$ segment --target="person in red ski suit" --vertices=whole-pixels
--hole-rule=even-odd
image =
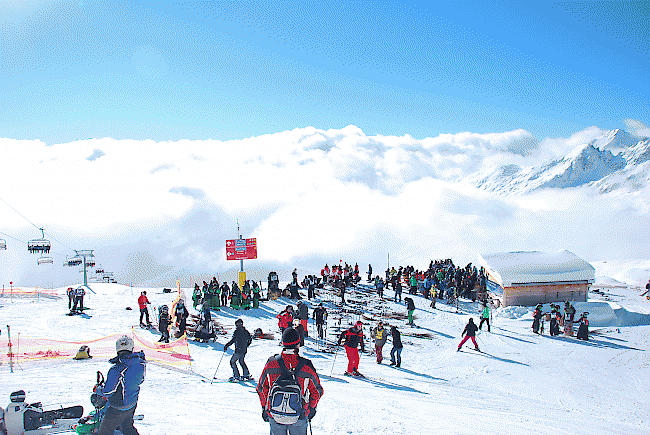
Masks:
[[[306,435],[308,423],[315,416],[318,403],[323,394],[323,390],[317,373],[312,363],[309,359],[301,357],[298,353],[300,338],[298,332],[292,328],[286,328],[282,336],[283,349],[280,355],[275,355],[269,358],[262,372],[256,389],[262,406],[262,418],[270,424],[270,434],[275,435],[284,435],[288,434]],[[275,382],[282,373],[281,362],[289,372],[293,372],[303,394],[302,412],[297,422],[292,424],[280,424],[273,419],[270,398],[270,392]]]
[[[151,325],[147,306],[150,302],[146,295],[146,291],[142,291],[138,299],[138,303],[140,311],[140,326],[145,327],[145,326],[150,327]],[[146,324],[143,323],[143,317],[147,318],[146,319]]]
[[[347,375],[361,375],[358,371],[359,361],[360,360],[358,347],[360,344],[361,352],[365,351],[362,326],[364,324],[358,320],[354,326],[342,332],[339,337],[337,345],[341,346],[341,341],[345,340],[344,345],[348,361],[348,368],[346,372]]]
[[[284,330],[292,326],[293,320],[294,319],[293,314],[293,308],[291,305],[287,305],[286,309],[279,313],[276,317],[278,320],[278,325],[281,331],[284,332]]]

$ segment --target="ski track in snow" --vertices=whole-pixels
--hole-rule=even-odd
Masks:
[[[320,376],[325,391],[312,424],[315,434],[411,434],[428,433],[461,434],[546,434],[558,431],[569,434],[650,434],[650,381],[647,376],[650,359],[646,339],[650,326],[606,328],[587,343],[570,338],[533,335],[528,316],[512,319],[493,315],[492,332],[478,331],[477,340],[484,354],[470,350],[470,340],[464,352],[456,352],[462,330],[470,315],[478,321],[479,305],[465,304],[473,313],[461,312],[438,301],[434,311],[422,297],[415,297],[418,331],[435,334],[432,340],[402,336],[405,343],[401,369],[389,367],[390,339],[384,348],[384,364],[376,364],[374,355],[362,354],[360,371],[369,377],[365,380],[342,376],[348,364],[343,349],[336,355],[316,352],[317,343],[309,339],[301,352],[311,358]],[[227,433],[232,434],[269,433],[268,424],[261,420],[261,407],[253,383],[233,384],[225,382],[210,383],[229,336],[218,336],[218,343],[200,344],[189,341],[193,370],[205,378],[149,364],[137,411],[145,416],[138,424],[142,435]],[[14,347],[19,335],[80,342],[130,330],[138,322],[137,297],[142,290],[114,284],[91,284],[96,293],[85,297],[92,317],[67,316],[67,299],[0,299],[1,324],[11,326]],[[105,374],[110,366],[105,357],[82,361],[56,360],[21,363],[12,375],[7,364],[0,366],[0,399],[8,403],[9,392],[24,388],[28,402],[42,401],[45,408],[82,403],[86,413],[92,409],[89,400],[97,369]],[[212,315],[232,331],[235,318],[241,317],[249,332],[258,327],[275,334],[276,340],[255,340],[245,359],[256,381],[268,357],[279,352],[276,314],[292,300],[263,301],[262,310],[236,311],[226,308]],[[639,312],[650,312],[650,303],[633,289],[616,288],[616,302],[623,307],[639,307]],[[172,302],[176,294],[161,294],[158,289],[148,289],[152,307]],[[231,376],[229,348],[216,375],[219,380]],[[155,342],[160,336],[154,331],[138,330],[139,334]],[[403,321],[388,320],[403,332],[410,330]],[[392,310],[405,311],[404,304],[386,303]],[[2,345],[6,345],[6,330],[3,326]],[[316,333],[310,319],[310,333]]]

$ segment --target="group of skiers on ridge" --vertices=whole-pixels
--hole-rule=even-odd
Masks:
[[[227,306],[230,299],[230,307],[234,309],[258,309],[261,298],[261,286],[255,281],[246,280],[241,289],[235,281],[229,286],[226,280],[220,285],[216,277],[213,277],[209,284],[205,280],[201,289],[195,282],[192,298],[194,308],[201,304],[207,302],[210,309],[218,310],[223,306]]]

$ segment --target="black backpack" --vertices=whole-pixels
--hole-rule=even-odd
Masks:
[[[298,362],[296,368],[290,372],[287,368],[280,354],[276,359],[281,372],[279,376],[272,385],[269,393],[268,412],[275,422],[279,424],[288,425],[296,423],[304,414],[304,399],[301,388],[296,376],[305,364],[304,359],[298,357]]]

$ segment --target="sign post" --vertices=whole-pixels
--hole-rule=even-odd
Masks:
[[[226,240],[226,260],[240,260],[240,269],[238,279],[240,288],[242,288],[246,280],[246,274],[243,267],[243,260],[248,259],[257,259],[257,247],[255,238],[245,239],[239,233],[239,223],[238,226],[238,238],[236,239]]]

